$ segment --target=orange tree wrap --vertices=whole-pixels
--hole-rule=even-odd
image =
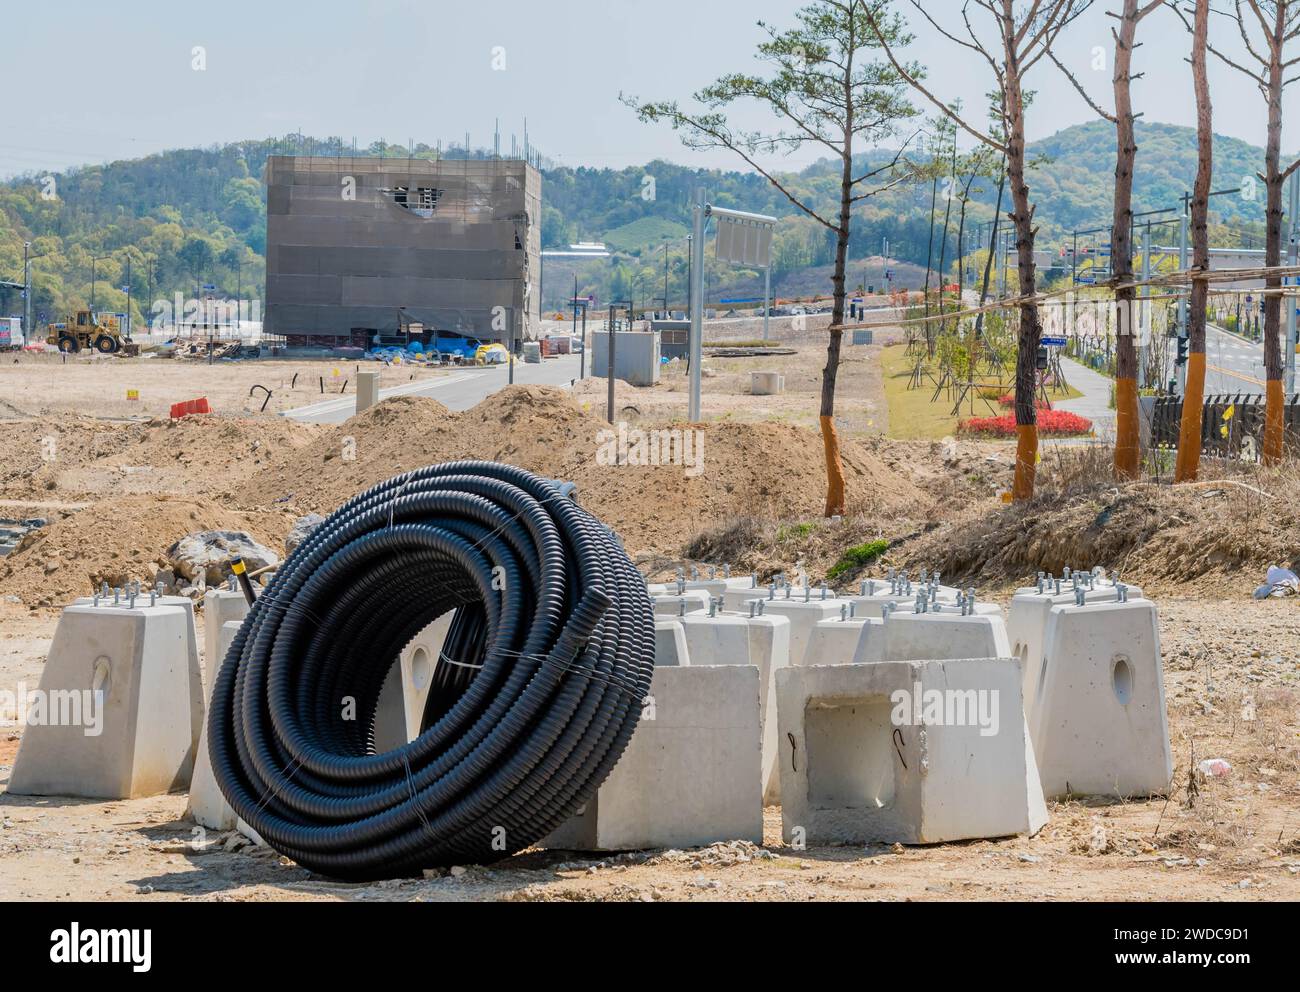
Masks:
[[[1131,480],[1138,478],[1140,465],[1140,450],[1138,420],[1138,388],[1136,378],[1119,378],[1116,384],[1116,442],[1114,464],[1116,476],[1122,479]]]
[[[1204,392],[1206,376],[1206,355],[1194,352],[1188,356],[1188,363],[1175,476],[1175,483],[1195,482],[1198,477],[1202,438],[1204,403]]]
[[[1283,453],[1284,419],[1285,399],[1283,389],[1283,383],[1279,380],[1271,379],[1267,382],[1266,395],[1266,409],[1263,451],[1263,462],[1267,465],[1276,465],[1281,462]]]
[[[840,452],[839,441],[833,417],[822,416],[820,420],[824,444],[828,483],[825,516],[830,517],[844,515],[846,510],[846,490],[843,465]]]
[[[1038,433],[1036,425],[1017,425],[1017,455],[1012,496],[1017,501],[1026,501],[1032,499],[1034,492],[1038,451]]]

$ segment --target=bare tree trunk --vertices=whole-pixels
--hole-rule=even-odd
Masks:
[[[937,198],[938,176],[936,171],[932,180],[932,198],[930,210],[929,233],[929,242],[927,252],[927,262],[924,293],[924,315],[928,318],[930,314],[929,289],[933,263],[934,227]],[[931,337],[931,326],[928,321],[925,326],[927,344]]]
[[[1282,264],[1283,193],[1284,178],[1281,170],[1282,96],[1284,85],[1283,45],[1286,32],[1288,3],[1278,0],[1274,12],[1275,21],[1268,78],[1268,126],[1266,151],[1267,223],[1266,266],[1272,268]],[[1281,461],[1283,452],[1283,397],[1281,336],[1282,298],[1274,292],[1264,298],[1265,332],[1266,409],[1262,456],[1265,465],[1276,465]],[[1282,287],[1282,277],[1270,273],[1266,281],[1266,288],[1277,291]]]
[[[1134,320],[1137,289],[1124,286],[1133,280],[1132,201],[1134,167],[1137,151],[1131,96],[1132,57],[1138,20],[1138,0],[1125,0],[1120,26],[1116,34],[1114,82],[1115,120],[1117,132],[1117,156],[1112,233],[1113,277],[1120,288],[1116,293],[1119,322],[1116,346],[1117,381],[1116,386],[1116,440],[1114,467],[1117,478],[1130,480],[1138,478],[1140,467],[1138,375],[1139,367]]]
[[[1209,0],[1197,0],[1194,21],[1192,63],[1197,105],[1198,151],[1198,168],[1192,204],[1191,231],[1193,246],[1193,267],[1198,270],[1209,270],[1208,205],[1213,175],[1212,152],[1213,148],[1212,105],[1206,64],[1209,14]],[[1206,331],[1209,284],[1202,280],[1192,282],[1189,316],[1189,358],[1175,478],[1175,482],[1192,482],[1198,477],[1202,441],[1206,360]]]
[[[956,138],[954,134],[952,157],[951,183],[945,197],[946,202],[938,270],[938,307],[941,317],[945,313],[944,296],[946,281],[946,265],[950,226],[952,202],[955,194],[956,174]],[[938,324],[940,334],[944,331],[947,322],[941,318]],[[933,357],[933,341],[930,353]]]
[[[991,228],[989,247],[984,270],[981,293],[979,302],[981,309],[987,300],[990,286],[995,249],[999,233],[1002,207],[1007,177],[1006,164],[1004,160],[999,181],[998,193],[993,221]],[[984,313],[980,312],[976,317],[975,330],[975,339],[978,343],[982,336]]]
[[[1012,219],[1016,228],[1019,283],[1018,296],[1031,297],[1036,293],[1036,269],[1034,257],[1035,230],[1029,189],[1025,177],[1024,101],[1019,74],[1018,57],[1009,37],[1005,70],[1007,109],[1007,160],[1012,199]],[[1036,405],[1037,357],[1041,336],[1038,305],[1034,302],[1021,302],[1016,371],[1015,412],[1017,431],[1017,452],[1012,497],[1019,502],[1031,500],[1034,494],[1039,448]]]
[[[835,424],[835,391],[842,344],[842,326],[845,314],[847,254],[851,228],[853,176],[852,149],[852,119],[851,114],[846,131],[839,224],[836,239],[836,256],[833,277],[833,305],[827,365],[823,372],[820,418],[828,480],[825,517],[842,516],[846,513],[846,485],[838,435]]]

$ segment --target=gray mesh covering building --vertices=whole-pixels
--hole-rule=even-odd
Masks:
[[[443,160],[272,156],[267,165],[266,333],[287,336],[289,346],[371,346],[377,338],[398,339],[413,331],[428,340],[442,330],[509,344],[538,336],[540,296],[536,289],[541,263],[541,175],[530,163],[518,160]]]

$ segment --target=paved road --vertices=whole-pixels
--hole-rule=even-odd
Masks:
[[[434,398],[453,411],[468,410],[508,385],[508,370],[504,365],[484,368],[468,368],[431,380],[406,384],[381,391],[380,400],[406,395],[425,396]],[[519,362],[515,366],[515,383],[569,387],[580,371],[580,356],[562,356],[535,366]],[[349,419],[355,414],[355,395],[287,411],[282,415],[299,421],[324,424],[339,424]]]
[[[1206,350],[1207,354],[1207,373],[1206,394],[1231,393],[1263,393],[1265,389],[1264,353],[1262,344],[1255,344],[1210,324],[1207,328]]]

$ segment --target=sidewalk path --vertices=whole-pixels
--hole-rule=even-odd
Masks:
[[[1068,384],[1083,394],[1080,398],[1052,402],[1055,408],[1077,414],[1093,421],[1097,440],[1113,441],[1115,429],[1115,412],[1110,405],[1112,380],[1070,359],[1062,357],[1061,364]]]

